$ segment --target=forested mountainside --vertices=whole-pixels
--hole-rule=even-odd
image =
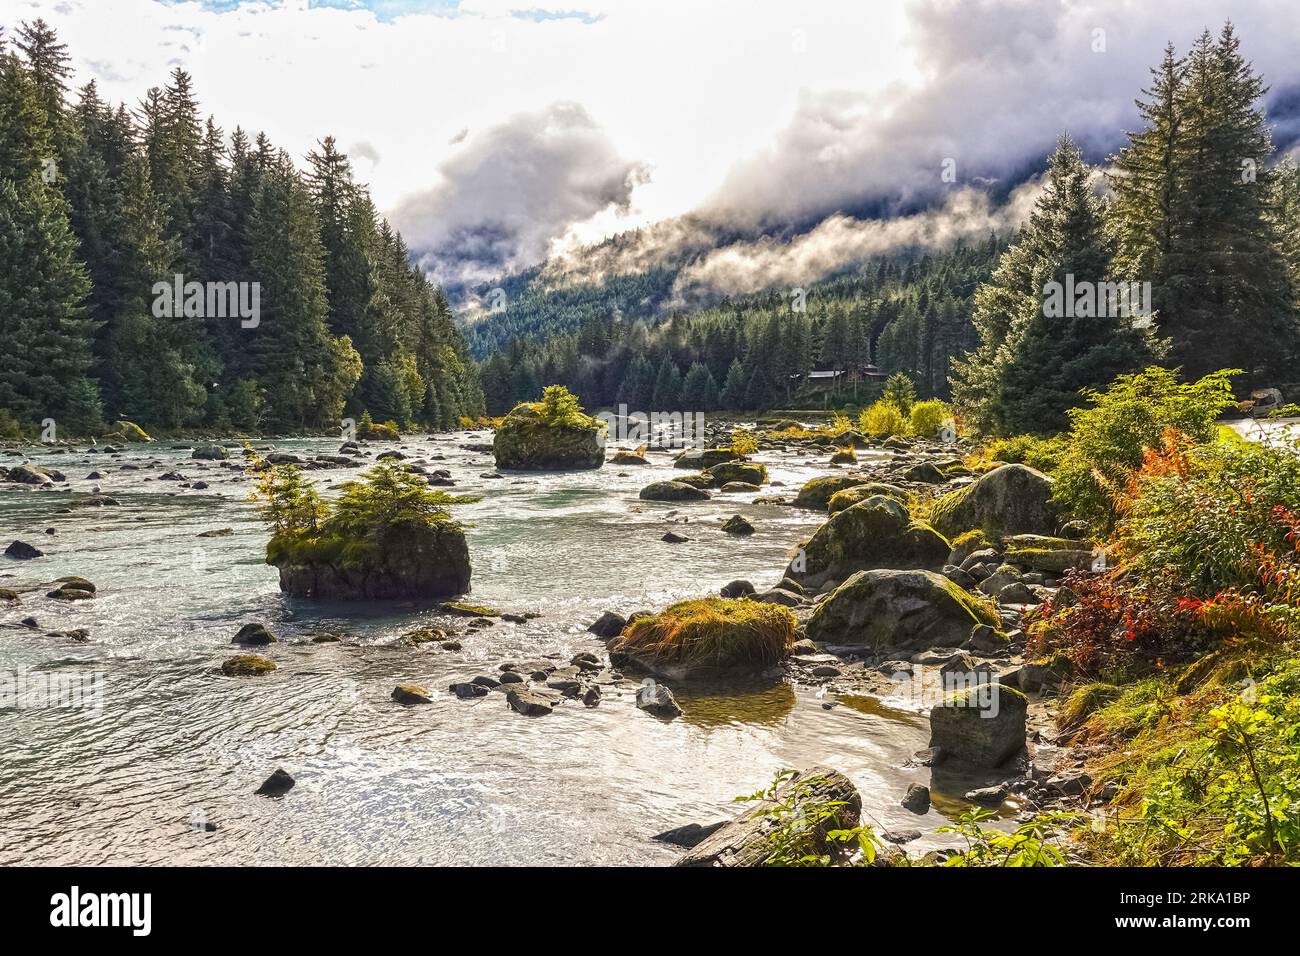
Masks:
[[[794,376],[815,366],[853,370],[867,363],[912,377],[920,396],[953,397],[965,420],[991,433],[1052,432],[1065,427],[1067,410],[1082,403],[1081,391],[1158,361],[1194,377],[1226,366],[1245,370],[1238,387],[1296,383],[1297,291],[1300,286],[1300,171],[1275,149],[1270,122],[1259,104],[1265,84],[1240,53],[1238,38],[1229,24],[1216,36],[1206,31],[1185,56],[1168,47],[1137,103],[1145,123],[1102,168],[1089,165],[1066,131],[1044,171],[1036,207],[1016,235],[922,256],[902,252],[802,289],[806,312],[795,309],[796,290],[774,285],[770,292],[696,310],[672,297],[679,265],[608,277],[603,283],[563,285],[543,268],[502,281],[500,309],[476,322],[467,333],[482,370],[488,408],[499,413],[550,383],[565,383],[594,405],[626,402],[630,407],[759,409],[792,401]],[[1094,297],[1088,305],[1070,300],[1057,315],[1044,307],[1044,291],[1053,284]],[[1117,310],[1105,297],[1133,291],[1133,309]],[[864,398],[854,389],[835,393],[841,403]]]
[[[631,408],[756,409],[787,403],[798,394],[798,376],[814,368],[858,369],[873,362],[886,372],[906,372],[924,397],[949,396],[948,375],[952,361],[972,349],[978,340],[971,318],[973,293],[991,274],[1006,243],[993,236],[977,247],[960,245],[943,254],[904,253],[879,259],[811,287],[803,294],[786,289],[728,300],[701,310],[665,310],[678,270],[665,268],[608,278],[605,282],[542,290],[531,285],[537,274],[502,285],[509,307],[478,321],[467,330],[472,350],[487,357],[480,368],[488,407],[494,414],[537,392],[541,384],[564,383],[594,405],[625,403]]]
[[[149,89],[135,106],[103,102],[93,82],[71,94],[67,48],[39,19],[0,39],[0,243],[5,263],[0,293],[0,431],[52,419],[70,434],[93,433],[107,417],[167,429],[201,427],[279,432],[336,427],[342,415],[369,412],[375,420],[446,427],[483,411],[477,376],[446,299],[409,260],[404,240],[378,215],[365,186],[355,181],[347,158],[327,136],[300,170],[287,152],[237,126],[228,135],[212,116],[204,120],[189,74],[177,67],[165,87]],[[234,283],[256,315],[212,317],[198,302],[159,319],[160,284]]]

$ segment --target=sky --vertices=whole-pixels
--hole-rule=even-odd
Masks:
[[[797,234],[818,247],[761,268],[819,268],[828,249],[857,242],[874,248],[909,229],[881,232],[871,220],[890,216],[937,237],[952,236],[949,213],[985,230],[1025,206],[1013,189],[1035,173],[1058,135],[1067,129],[1100,162],[1137,123],[1133,102],[1169,40],[1184,50],[1201,30],[1235,21],[1246,53],[1269,79],[1279,141],[1292,144],[1300,131],[1300,22],[1293,0],[552,0],[216,0],[0,0],[0,25],[43,17],[57,28],[72,52],[77,84],[96,79],[103,97],[135,104],[177,64],[191,73],[203,106],[221,125],[262,131],[300,160],[324,134],[333,134],[428,272],[445,281],[486,279],[631,228],[648,227],[639,260],[693,240],[709,244],[700,223],[742,234]]]

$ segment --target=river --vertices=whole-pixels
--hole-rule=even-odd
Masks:
[[[95,601],[59,602],[29,591],[21,607],[0,610],[0,672],[102,674],[102,703],[96,707],[0,709],[0,864],[667,864],[680,852],[649,838],[667,828],[731,816],[733,796],[761,789],[778,769],[825,763],[851,776],[863,795],[866,818],[882,828],[932,829],[948,821],[936,810],[919,818],[898,805],[909,782],[929,783],[929,771],[908,761],[928,740],[928,719],[899,705],[858,698],[827,710],[813,688],[770,687],[718,696],[678,695],[685,716],[667,723],[636,710],[631,692],[609,685],[598,708],[569,701],[541,719],[514,714],[499,693],[465,702],[446,692],[448,683],[497,672],[499,663],[604,649],[584,628],[604,610],[654,609],[746,577],[762,588],[777,583],[787,550],[819,523],[817,515],[732,494],[689,506],[638,501],[641,486],[674,473],[665,454],[649,466],[487,478],[492,457],[462,446],[490,441],[490,434],[465,432],[368,445],[371,455],[395,447],[458,480],[454,491],[485,496],[456,512],[469,526],[474,602],[540,618],[475,631],[455,620],[462,651],[395,646],[397,636],[438,616],[428,607],[320,605],[284,598],[262,557],[266,534],[246,500],[250,482],[212,463],[192,462],[188,445],[164,442],[111,454],[27,449],[33,462],[63,470],[70,483],[45,492],[0,484],[0,536],[35,543],[47,556],[26,562],[0,557],[0,586],[14,588],[75,573],[99,586]],[[266,623],[282,640],[265,650],[279,668],[263,678],[226,678],[218,670],[237,628],[254,619]],[[822,471],[794,455],[764,454],[772,479],[794,486]],[[398,681],[415,681],[438,691],[433,705],[403,709],[388,696]],[[292,772],[298,785],[282,799],[252,795],[276,766]],[[299,454],[336,453],[337,439],[306,439],[257,444]],[[734,512],[746,515],[758,530],[749,539],[723,535],[717,523]],[[97,485],[120,505],[71,508]],[[201,491],[157,479],[168,470],[211,483]],[[327,487],[358,473],[341,468],[307,473]],[[86,628],[87,643],[44,634]],[[691,538],[680,545],[658,540],[669,527]],[[230,536],[199,538],[200,531],[231,527]],[[940,843],[929,837],[907,845],[910,853]],[[36,632],[17,623],[30,614],[40,621]],[[326,633],[342,637],[338,643],[312,643]]]

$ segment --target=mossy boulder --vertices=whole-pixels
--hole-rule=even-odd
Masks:
[[[999,618],[992,607],[941,575],[927,570],[878,570],[859,571],[838,587],[816,608],[806,627],[808,638],[835,644],[864,645],[875,650],[916,650],[939,646],[955,647],[965,643],[977,623],[1000,629]]]
[[[912,465],[902,472],[901,478],[906,481],[921,483],[939,484],[947,480],[947,475],[933,462],[923,461]]]
[[[738,461],[719,463],[707,469],[704,474],[710,478],[714,485],[721,486],[731,482],[741,482],[757,485],[763,485],[767,480],[767,470],[765,465],[754,463]]]
[[[876,496],[888,497],[901,503],[906,503],[908,494],[904,489],[892,484],[874,482],[851,486],[832,495],[827,504],[829,513],[835,514],[871,497]]]
[[[376,600],[437,598],[466,593],[470,588],[471,567],[464,530],[453,521],[440,521],[427,524],[400,522],[384,530],[375,540],[351,540],[336,536],[305,539],[288,543],[273,539],[267,550],[267,562],[279,568],[281,591],[296,597],[324,600]]]
[[[633,619],[609,648],[611,665],[657,674],[672,679],[715,676],[755,675],[771,670],[791,653],[797,624],[792,612],[778,605],[744,599],[706,598],[676,603],[660,613]]]
[[[827,476],[811,479],[802,486],[793,502],[794,507],[825,510],[832,496],[843,490],[868,483],[862,476]]]
[[[737,460],[739,456],[729,447],[701,449],[689,449],[683,452],[673,461],[674,467],[686,469],[705,470],[723,463]]]
[[[942,533],[951,537],[978,528],[995,535],[1034,534],[1052,534],[1058,522],[1059,512],[1052,500],[1053,479],[1030,467],[1018,464],[1007,464],[994,469],[967,486],[945,495],[935,502],[930,513],[931,523]]]
[[[978,681],[968,687],[955,691],[933,707],[930,712],[931,732],[930,746],[935,752],[936,761],[946,764],[953,762],[976,768],[995,768],[1023,752],[1026,747],[1026,719],[1028,700],[1022,692],[995,682]]]
[[[927,524],[912,521],[907,509],[896,500],[882,496],[873,496],[833,515],[803,546],[802,553],[791,562],[786,575],[808,586],[816,586],[831,578],[841,579],[855,571],[883,567],[898,569],[925,567],[938,568],[942,566],[950,550],[949,542]]]
[[[711,497],[707,491],[681,481],[659,481],[642,488],[639,494],[640,499],[654,501],[691,501],[706,500]]]
[[[952,548],[948,560],[949,564],[960,566],[971,555],[979,551],[992,548],[994,543],[984,531],[976,529],[971,531],[965,532],[952,539]]]
[[[528,470],[599,469],[604,463],[605,425],[591,416],[577,415],[558,424],[549,423],[544,417],[541,403],[524,403],[515,407],[504,419],[495,432],[493,448],[497,468]]]

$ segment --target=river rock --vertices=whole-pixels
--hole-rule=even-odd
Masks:
[[[552,713],[558,701],[558,697],[536,690],[512,687],[506,694],[508,705],[517,712],[526,716],[543,716]]]
[[[913,464],[902,472],[901,476],[902,480],[920,483],[939,484],[947,480],[947,476],[934,463],[926,461]]]
[[[955,692],[933,707],[930,712],[931,728],[930,748],[937,753],[937,760],[984,768],[995,768],[1025,750],[1027,699],[1023,693],[1001,684],[980,682],[965,690]]]
[[[996,614],[984,603],[937,573],[925,570],[879,570],[860,571],[850,577],[817,606],[807,624],[807,636],[816,641],[840,645],[866,645],[877,650],[895,648],[912,650],[938,646],[954,647],[966,641],[974,624],[985,624],[996,628],[1000,623]]]
[[[283,769],[277,768],[255,792],[255,795],[260,795],[276,797],[285,794],[296,785],[295,779]]]
[[[17,592],[7,588],[0,588],[0,603],[10,606],[15,606],[21,603],[20,597]]]
[[[854,571],[883,567],[897,569],[941,567],[950,550],[949,542],[926,523],[912,521],[906,508],[892,498],[873,496],[833,515],[803,546],[803,552],[792,561],[785,574],[809,586],[816,586],[829,579],[842,579]]]
[[[607,639],[617,637],[628,623],[624,617],[612,611],[606,611],[601,614],[599,618],[588,627],[588,631],[599,637]]]
[[[765,465],[739,461],[731,461],[718,464],[705,470],[704,474],[708,476],[714,485],[721,486],[731,482],[741,482],[756,486],[762,485],[767,479],[767,471]]]
[[[752,524],[742,516],[738,515],[733,515],[722,524],[721,528],[725,533],[745,536],[754,534],[755,530]]]
[[[261,676],[276,669],[276,664],[268,658],[253,654],[231,656],[221,664],[222,673],[228,676]]]
[[[666,719],[671,719],[681,715],[682,711],[670,689],[663,684],[653,681],[646,681],[637,688],[636,706],[654,716]]]
[[[4,480],[10,482],[34,485],[44,485],[64,480],[63,476],[59,473],[32,465],[20,465],[7,469],[0,469],[0,474],[4,475]]]
[[[551,425],[542,419],[540,403],[524,403],[515,407],[496,430],[492,447],[497,468],[532,470],[591,469],[604,465],[604,424],[593,418],[586,418],[582,425]]]
[[[619,451],[612,456],[609,460],[610,464],[623,465],[649,465],[650,461],[642,455],[627,451]]]
[[[795,507],[819,510],[826,510],[832,496],[848,488],[868,483],[862,476],[826,476],[812,479],[801,487],[793,502]]]
[[[919,815],[923,815],[929,811],[931,804],[931,797],[929,788],[923,785],[911,784],[901,802],[904,808]]]
[[[391,697],[394,701],[407,706],[433,703],[433,698],[429,691],[422,686],[410,683],[397,685],[392,692]]]
[[[429,526],[407,523],[391,526],[376,544],[374,563],[360,568],[329,562],[293,563],[288,559],[278,565],[281,591],[296,597],[324,600],[385,600],[401,598],[433,598],[466,593],[469,589],[471,569],[464,531],[453,523],[445,522]]]
[[[729,448],[711,448],[709,449],[690,449],[685,451],[674,460],[674,467],[687,469],[704,470],[726,462],[736,460],[736,454]]]
[[[456,696],[461,699],[471,699],[486,696],[489,692],[489,688],[477,683],[469,682],[460,682],[449,685],[449,690]]]
[[[1020,464],[1007,464],[990,471],[966,487],[949,493],[935,502],[930,514],[932,524],[942,533],[951,537],[970,530],[978,529],[997,534],[1052,534],[1060,513],[1052,501],[1053,479],[1034,469]]]
[[[712,833],[677,861],[676,866],[737,867],[760,866],[769,860],[776,846],[770,837],[787,817],[774,813],[776,803],[764,800],[751,804],[750,808]],[[796,820],[806,808],[835,804],[831,813],[814,817],[810,829],[814,844],[808,852],[825,851],[820,842],[830,830],[851,828],[859,822],[861,811],[861,796],[850,780],[837,771],[822,767],[812,767],[784,781],[777,794],[777,800],[790,805]]]
[[[233,638],[231,643],[247,645],[265,645],[277,642],[275,636],[261,623],[254,622],[242,626]]]
[[[837,492],[830,497],[827,506],[829,513],[834,514],[874,496],[880,496],[893,499],[902,504],[906,503],[908,495],[905,490],[895,485],[877,482],[856,484]]]
[[[664,534],[661,538],[662,541],[669,543],[682,543],[687,542],[689,538],[671,531]]]
[[[681,481],[669,480],[655,482],[641,489],[638,497],[643,500],[658,501],[692,501],[707,500],[712,496],[706,491]]]
[[[222,446],[213,444],[199,446],[194,449],[191,455],[191,459],[202,460],[225,460],[230,457],[228,449]]]
[[[720,595],[725,598],[737,598],[754,594],[756,590],[753,584],[746,580],[742,580],[738,579],[728,583],[720,591]]]
[[[44,553],[35,547],[23,541],[15,540],[6,549],[4,553],[8,557],[18,560],[29,560],[44,556]]]

